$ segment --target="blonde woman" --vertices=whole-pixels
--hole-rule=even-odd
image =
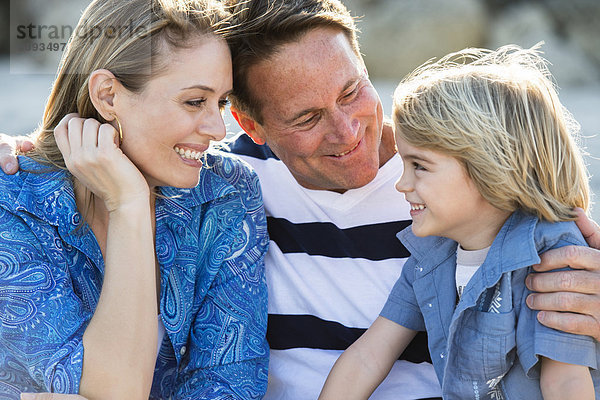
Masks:
[[[261,398],[267,384],[268,348],[265,338],[267,309],[263,259],[268,244],[265,219],[257,176],[238,159],[209,150],[210,142],[222,139],[226,133],[221,113],[232,87],[231,57],[225,38],[228,16],[216,0],[95,0],[85,11],[64,54],[35,142],[35,150],[18,158],[22,169],[15,176],[0,175],[0,367],[0,398],[18,398],[21,392],[78,393],[90,399],[140,399]]]
[[[394,98],[395,140],[405,168],[396,187],[411,205],[412,226],[397,235],[412,254],[380,315],[366,333],[338,359],[327,380],[320,399],[366,399],[378,385],[417,331],[427,330],[431,356],[445,399],[597,399],[599,379],[597,343],[591,338],[564,333],[542,326],[524,302],[529,293],[524,279],[540,261],[539,253],[566,245],[585,245],[585,240],[572,221],[589,206],[588,176],[574,138],[576,126],[560,103],[543,60],[536,51],[509,46],[496,51],[468,50],[449,55],[437,63],[420,68],[397,87]]]

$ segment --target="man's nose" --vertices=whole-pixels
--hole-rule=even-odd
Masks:
[[[345,143],[354,143],[357,137],[360,129],[360,121],[353,114],[346,112],[348,110],[338,110],[332,117],[333,127],[332,125],[333,132],[331,133],[333,141]]]

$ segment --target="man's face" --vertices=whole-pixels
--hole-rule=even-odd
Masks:
[[[328,28],[317,28],[308,32],[298,41],[284,45],[274,56],[250,68],[248,76],[250,89],[261,104],[263,123],[256,126],[256,135],[265,140],[272,150],[286,165],[299,184],[309,189],[343,191],[364,186],[375,177],[380,166],[379,152],[382,130],[383,112],[380,100],[368,77],[362,61],[353,51],[348,39],[341,31]]]

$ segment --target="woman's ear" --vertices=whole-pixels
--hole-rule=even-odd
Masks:
[[[90,76],[88,85],[91,101],[98,113],[107,121],[113,120],[116,113],[114,109],[114,99],[118,89],[117,86],[121,84],[110,71],[105,69],[100,69],[92,72]]]
[[[262,127],[251,117],[247,114],[231,106],[230,110],[233,116],[240,126],[251,138],[256,144],[260,145],[265,144],[265,140],[264,135],[262,132]]]

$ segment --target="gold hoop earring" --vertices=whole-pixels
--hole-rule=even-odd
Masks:
[[[122,145],[123,137],[122,127],[120,122],[117,116],[115,114],[114,117],[118,125],[119,135],[119,147]]]

